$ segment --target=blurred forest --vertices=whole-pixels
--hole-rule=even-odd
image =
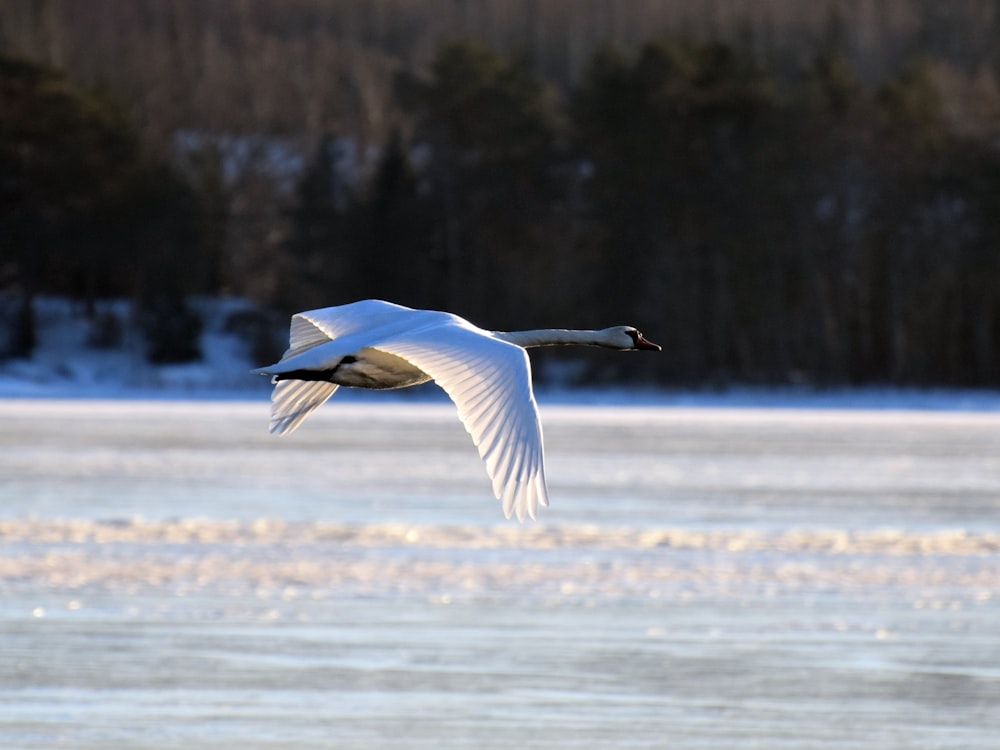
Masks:
[[[94,322],[96,340],[113,346],[116,322],[101,314],[100,299],[128,297],[151,340],[150,359],[166,362],[197,358],[199,321],[188,302],[198,295],[241,295],[259,303],[260,317],[233,321],[263,360],[271,359],[288,312],[373,297],[457,312],[485,327],[593,327],[632,322],[665,348],[665,356],[637,359],[570,355],[579,368],[556,367],[564,353],[544,357],[539,368],[593,383],[624,377],[660,384],[794,383],[995,386],[1000,382],[1000,29],[1000,0],[634,0],[4,0],[0,5],[0,311],[0,356],[27,356],[34,345],[33,300],[39,295],[69,295]]]

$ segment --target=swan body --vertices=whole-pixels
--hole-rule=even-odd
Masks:
[[[505,516],[535,517],[538,507],[548,505],[544,471],[542,429],[533,393],[527,347],[561,345],[592,345],[624,350],[661,350],[630,325],[594,331],[549,329],[515,332],[488,332],[451,313],[414,309],[376,299],[298,313],[291,319],[289,348],[278,363],[252,371],[273,377],[270,433],[289,434],[341,386],[381,389],[403,388],[433,380],[450,396],[487,467],[496,497],[502,501]]]

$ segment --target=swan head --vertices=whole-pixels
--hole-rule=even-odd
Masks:
[[[661,351],[662,347],[649,341],[634,326],[617,326],[601,330],[603,340],[601,344],[624,351],[633,351],[640,350]]]

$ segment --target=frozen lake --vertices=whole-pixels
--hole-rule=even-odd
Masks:
[[[13,400],[0,403],[0,747],[16,749],[538,748],[995,749],[1000,735],[1000,413],[543,406],[551,504],[535,523],[505,522],[475,450],[449,404],[332,401],[290,438],[267,435],[267,403]]]

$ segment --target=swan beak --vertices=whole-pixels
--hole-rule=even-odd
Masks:
[[[640,334],[636,334],[636,339],[635,348],[638,350],[662,351],[662,347],[659,345],[651,342],[646,339]]]

